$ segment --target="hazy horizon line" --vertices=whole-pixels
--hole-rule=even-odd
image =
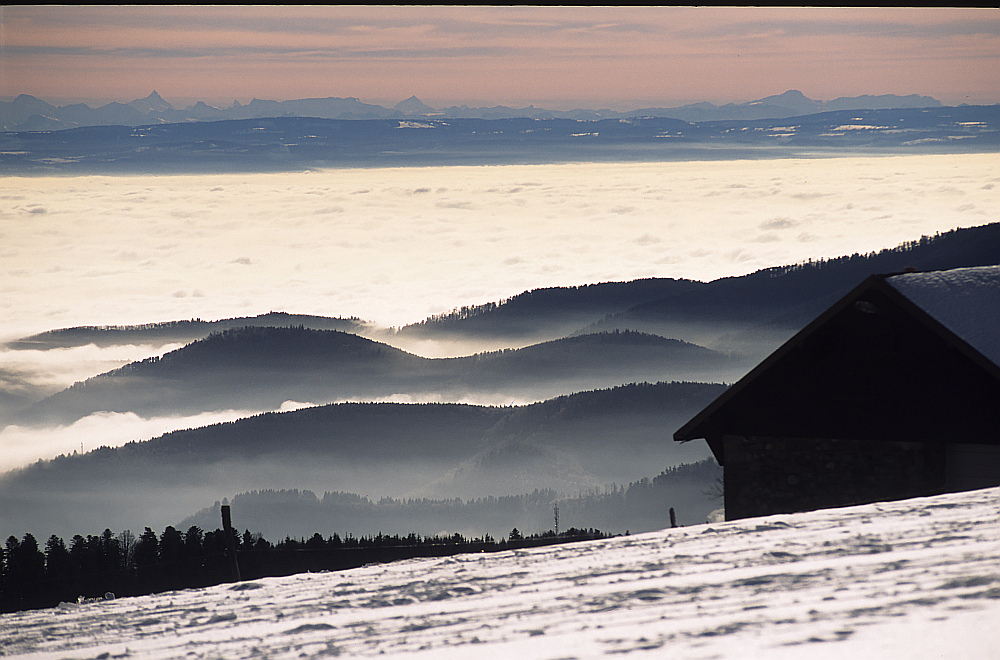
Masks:
[[[725,98],[627,99],[517,99],[497,100],[464,98],[460,99],[424,97],[417,93],[411,93],[396,100],[388,98],[366,99],[359,96],[318,93],[314,95],[281,98],[256,95],[249,97],[172,97],[161,95],[154,87],[147,95],[125,100],[121,98],[49,97],[23,92],[0,95],[0,101],[11,102],[24,94],[60,107],[64,105],[84,104],[95,108],[114,103],[127,104],[144,99],[155,93],[177,109],[184,109],[200,102],[222,109],[232,108],[237,101],[244,106],[254,100],[284,102],[313,99],[356,99],[362,103],[390,108],[414,97],[434,109],[444,109],[454,107],[484,108],[505,107],[516,109],[532,107],[564,112],[575,110],[610,110],[620,112],[650,108],[675,108],[702,103],[709,103],[717,106],[746,104],[797,90],[810,100],[822,103],[843,99],[866,97],[893,96],[904,98],[911,96],[926,96],[947,106],[970,105],[1000,105],[1000,99],[968,99],[958,101],[920,93],[902,94],[885,93],[835,97],[827,99],[811,97],[796,86],[757,98],[745,99]]]

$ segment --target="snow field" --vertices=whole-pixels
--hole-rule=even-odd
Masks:
[[[671,529],[634,536],[540,548],[373,565],[349,571],[301,575],[35,611],[0,615],[0,654],[31,658],[294,658],[396,655],[412,658],[507,658],[548,660],[628,655],[680,658],[962,658],[966,660],[1000,659],[996,627],[1000,616],[1000,487],[935,497]]]

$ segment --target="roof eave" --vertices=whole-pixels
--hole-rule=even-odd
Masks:
[[[1000,367],[924,310],[889,283],[886,278],[905,273],[888,273],[869,276],[782,345],[672,435],[676,442],[686,442],[718,434],[707,422],[734,397],[752,385],[757,378],[802,343],[820,327],[846,307],[855,303],[865,292],[874,289],[891,299],[919,322],[943,339],[988,374],[1000,382]]]
[[[712,432],[700,427],[734,397],[753,384],[761,374],[767,371],[777,362],[799,345],[820,326],[846,306],[853,303],[858,296],[884,277],[880,275],[871,275],[822,313],[773,352],[743,377],[676,431],[672,436],[676,442],[685,442],[704,438]]]

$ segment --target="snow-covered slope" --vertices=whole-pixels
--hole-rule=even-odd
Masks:
[[[400,562],[335,573],[307,574],[136,598],[125,598],[0,616],[0,654],[39,658],[281,658],[394,655],[418,658],[594,658],[610,654],[678,658],[930,658],[997,659],[1000,653],[996,629],[1000,614],[1000,487],[944,496],[681,528],[607,540],[508,552]]]

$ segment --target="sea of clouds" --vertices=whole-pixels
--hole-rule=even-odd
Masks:
[[[215,319],[277,311],[334,316],[355,316],[387,326],[400,326],[461,306],[496,301],[533,288],[657,277],[709,280],[789,263],[881,249],[940,231],[985,224],[1000,217],[1000,164],[994,154],[766,160],[348,169],[276,174],[8,177],[0,182],[0,342],[53,328],[81,325],[132,324],[194,318]],[[99,349],[93,346],[56,352],[0,350],[0,386],[26,397],[37,396],[130,361],[167,350],[142,347]],[[54,446],[79,450],[80,440],[37,443],[36,457],[52,455]],[[0,448],[13,441],[10,427],[0,432]],[[135,439],[151,436],[137,428]],[[120,432],[107,444],[121,444]]]
[[[412,322],[457,306],[496,300],[531,288],[650,277],[681,277],[708,280],[790,262],[889,247],[925,233],[986,223],[998,218],[1000,170],[995,154],[872,158],[330,170],[293,174],[7,178],[0,182],[0,281],[5,334],[84,324],[140,323],[191,317],[216,318],[277,310],[363,318],[391,326]]]

